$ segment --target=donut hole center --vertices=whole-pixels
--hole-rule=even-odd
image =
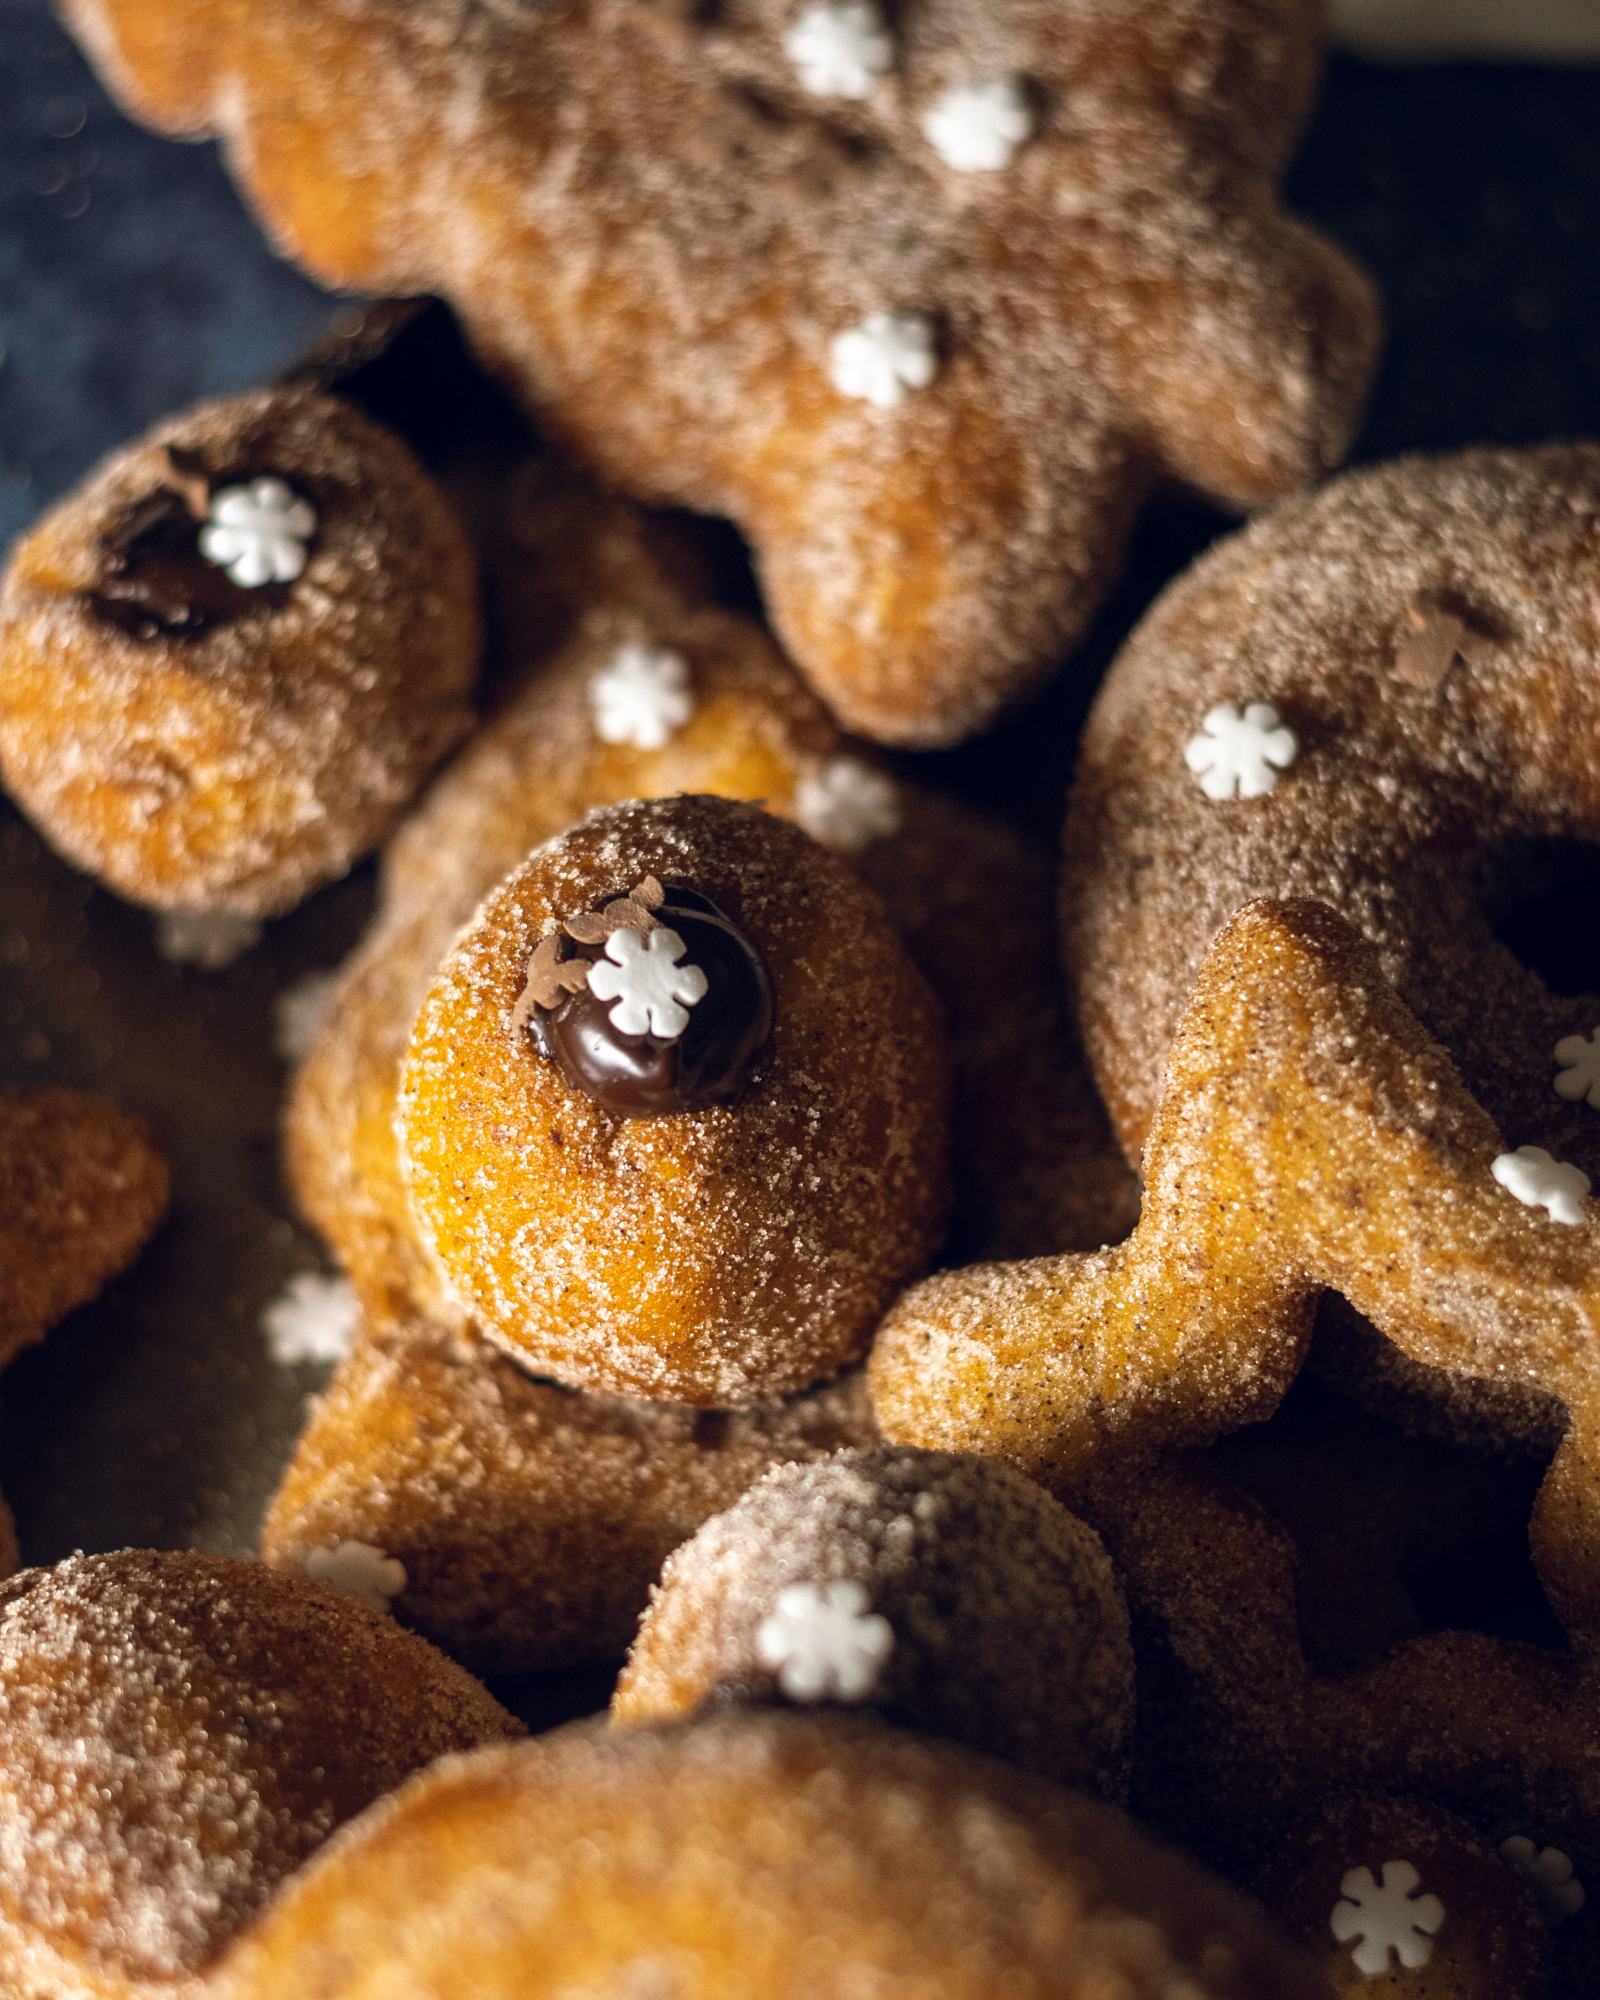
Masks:
[[[1553,994],[1564,997],[1600,995],[1600,925],[1593,920],[1600,909],[1600,847],[1570,839],[1517,841],[1497,858],[1485,911],[1496,939]]]

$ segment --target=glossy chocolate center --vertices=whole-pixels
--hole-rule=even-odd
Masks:
[[[288,600],[289,586],[273,585],[249,590],[233,582],[226,569],[208,560],[199,550],[200,522],[181,493],[161,487],[133,506],[100,542],[100,579],[87,598],[95,614],[135,639],[197,637],[215,627],[278,609]]]
[[[558,1065],[567,1080],[608,1111],[625,1118],[652,1117],[728,1101],[744,1090],[770,1043],[774,1018],[773,994],[767,968],[749,937],[708,899],[689,889],[669,887],[663,904],[654,913],[659,926],[677,933],[685,948],[681,964],[697,966],[707,981],[705,994],[689,1008],[685,1032],[673,1038],[623,1033],[613,1023],[614,1002],[599,999],[586,985],[550,1010],[534,1009],[528,1024],[540,1051]],[[571,951],[578,962],[595,963],[606,955],[604,944],[575,944]]]

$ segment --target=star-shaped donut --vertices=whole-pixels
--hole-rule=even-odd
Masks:
[[[1281,211],[1277,183],[1315,82],[1319,10],[1307,0],[902,0],[897,9],[788,0],[594,0],[552,9],[474,0],[258,0],[67,0],[66,12],[129,105],[171,133],[221,136],[276,238],[324,281],[379,292],[433,288],[455,302],[483,355],[591,465],[626,489],[734,517],[754,546],[779,634],[825,698],[856,731],[909,746],[948,743],[978,728],[1062,655],[1112,581],[1132,517],[1151,488],[1173,477],[1245,508],[1321,476],[1342,457],[1366,387],[1378,330],[1370,284],[1338,251]]]
[[[1600,1228],[1592,1199],[1571,1227],[1517,1201],[1492,1170],[1503,1149],[1493,1122],[1385,979],[1373,947],[1322,903],[1254,901],[1237,914],[1212,944],[1175,1040],[1145,1159],[1142,1213],[1132,1237],[1097,1254],[975,1266],[930,1278],[906,1293],[880,1331],[869,1365],[876,1415],[890,1441],[1008,1456],[1064,1496],[1090,1496],[1171,1447],[1205,1443],[1272,1412],[1303,1360],[1318,1296],[1338,1292],[1407,1357],[1459,1375],[1506,1378],[1560,1402],[1568,1423],[1534,1509],[1533,1549],[1549,1599],[1574,1632],[1600,1633],[1600,1297]]]

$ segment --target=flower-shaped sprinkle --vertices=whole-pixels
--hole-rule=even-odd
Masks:
[[[761,1664],[775,1673],[781,1691],[795,1701],[861,1702],[872,1693],[894,1645],[894,1634],[887,1620],[872,1611],[866,1591],[858,1581],[846,1580],[822,1585],[805,1583],[788,1586],[778,1594],[773,1610],[756,1630],[756,1651]]]
[[[922,120],[922,133],[947,166],[960,173],[1003,170],[1033,135],[1036,121],[1021,82],[1013,77],[996,81],[951,87],[929,107]]]
[[[406,1588],[407,1574],[404,1564],[370,1543],[346,1540],[334,1546],[314,1549],[308,1553],[303,1566],[305,1575],[375,1612],[389,1613],[394,1598]]]
[[[1428,1965],[1434,1949],[1433,1940],[1445,1921],[1445,1906],[1435,1894],[1418,1894],[1422,1879],[1412,1862],[1402,1860],[1383,1863],[1381,1885],[1366,1866],[1354,1868],[1343,1877],[1340,1886],[1342,1900],[1335,1904],[1330,1916],[1330,1929],[1338,1943],[1355,1945],[1351,1956],[1357,1969],[1370,1978],[1388,1972],[1391,1955],[1401,1967],[1414,1970]]]
[[[1590,1035],[1575,1034],[1564,1038],[1555,1045],[1554,1056],[1559,1068],[1554,1080],[1555,1093],[1570,1101],[1583,1101],[1593,1108],[1600,1109],[1600,1027]]]
[[[1547,1922],[1554,1926],[1577,1914],[1586,1903],[1586,1892],[1581,1882],[1575,1878],[1573,1861],[1564,1851],[1553,1846],[1540,1846],[1528,1836],[1516,1835],[1502,1841],[1499,1853],[1524,1876]]]
[[[681,655],[668,649],[628,643],[619,647],[589,681],[589,697],[595,732],[602,741],[650,751],[661,749],[691,718],[694,708],[688,663]]]
[[[1279,774],[1293,764],[1298,753],[1298,740],[1270,701],[1256,701],[1241,709],[1230,703],[1217,704],[1204,716],[1201,731],[1189,740],[1183,753],[1187,766],[1199,778],[1205,795],[1214,800],[1263,797],[1276,787]]]
[[[283,1290],[263,1311],[262,1325],[271,1357],[282,1366],[310,1363],[332,1365],[347,1355],[359,1316],[359,1304],[349,1279],[304,1271],[291,1278]]]
[[[199,534],[199,550],[205,559],[226,570],[234,583],[246,589],[296,581],[306,568],[308,544],[318,525],[315,509],[281,478],[266,475],[244,484],[220,488],[212,495],[208,517]]]
[[[223,912],[161,912],[156,925],[157,947],[162,957],[175,964],[190,965],[206,971],[223,971],[256,947],[261,941],[264,926],[255,919]]]
[[[804,9],[785,34],[783,46],[805,89],[813,95],[859,101],[869,96],[877,78],[891,70],[895,47],[880,7],[872,0],[818,0]]]
[[[837,755],[805,778],[796,790],[795,816],[804,830],[825,846],[847,853],[857,853],[899,829],[900,809],[897,787],[888,776],[858,758]]]
[[[337,968],[310,971],[277,993],[273,1007],[275,1047],[285,1062],[297,1062],[307,1054],[328,1015],[340,975]]]
[[[651,1034],[662,1040],[676,1040],[689,1025],[689,1010],[703,998],[709,987],[705,973],[693,963],[682,963],[687,948],[681,934],[663,925],[645,933],[629,928],[618,929],[605,941],[605,957],[589,966],[588,987],[601,1001],[615,1001],[608,1018],[619,1033],[635,1035]]]
[[[839,393],[886,411],[898,407],[910,391],[925,388],[935,379],[938,367],[933,326],[924,315],[878,311],[835,336],[830,346],[830,377]]]
[[[1576,1226],[1583,1221],[1583,1198],[1589,1193],[1591,1184],[1587,1175],[1574,1165],[1556,1160],[1547,1150],[1530,1144],[1498,1156],[1491,1165],[1494,1179],[1525,1206],[1544,1208],[1554,1222]]]

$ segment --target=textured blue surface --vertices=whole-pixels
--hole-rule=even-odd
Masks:
[[[133,126],[115,110],[43,0],[0,0],[0,546],[109,447],[160,414],[200,395],[250,383],[297,350],[329,314],[327,298],[272,255],[234,193],[213,147],[174,146]]]

